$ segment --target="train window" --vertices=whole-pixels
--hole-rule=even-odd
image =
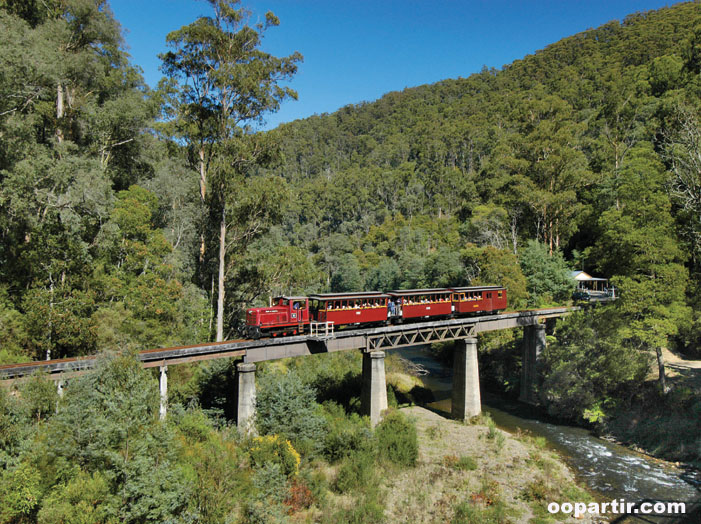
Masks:
[[[503,294],[502,291],[498,291],[498,298],[502,298]]]

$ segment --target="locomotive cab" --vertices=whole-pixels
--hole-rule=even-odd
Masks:
[[[291,296],[280,296],[272,300],[273,304],[268,307],[251,308],[247,310],[245,334],[250,338],[257,339],[264,335],[293,335],[302,334],[309,329],[309,301],[307,297]]]

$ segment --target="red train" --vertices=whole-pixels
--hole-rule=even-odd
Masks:
[[[398,290],[385,292],[369,292],[318,294],[307,297],[277,297],[271,307],[247,309],[245,335],[254,339],[264,336],[296,335],[308,333],[312,324],[330,322],[334,327],[383,325],[423,319],[446,318],[478,313],[495,313],[505,309],[507,305],[506,288],[499,286],[482,286],[433,289]]]

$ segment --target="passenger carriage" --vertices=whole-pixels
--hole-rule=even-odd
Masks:
[[[462,315],[471,313],[488,312],[496,311],[505,309],[507,305],[506,288],[499,286],[483,286],[481,287],[456,287],[451,289],[453,310],[456,315]]]
[[[333,322],[334,326],[340,326],[354,324],[364,324],[385,323],[388,318],[388,295],[380,292],[361,292],[357,293],[339,293],[310,295],[311,305],[311,315],[313,320],[319,322]]]
[[[433,317],[448,317],[452,312],[451,297],[452,293],[450,289],[416,289],[412,290],[396,290],[387,292],[390,298],[390,317],[405,320]]]

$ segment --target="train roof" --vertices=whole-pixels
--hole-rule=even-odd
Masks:
[[[432,288],[428,289],[422,289],[400,290],[395,290],[386,292],[391,295],[417,295],[426,294],[451,293],[451,289],[445,288]]]
[[[273,298],[273,300],[277,300],[281,298],[283,299],[290,300],[305,300],[308,298],[304,296],[287,296],[281,295]]]
[[[454,291],[463,292],[468,291],[491,290],[495,290],[506,289],[502,286],[470,286],[466,287],[456,287],[450,288]]]
[[[339,293],[313,294],[309,296],[310,299],[319,300],[327,300],[350,299],[373,298],[386,298],[389,296],[383,292],[375,291],[369,292],[361,292]]]

